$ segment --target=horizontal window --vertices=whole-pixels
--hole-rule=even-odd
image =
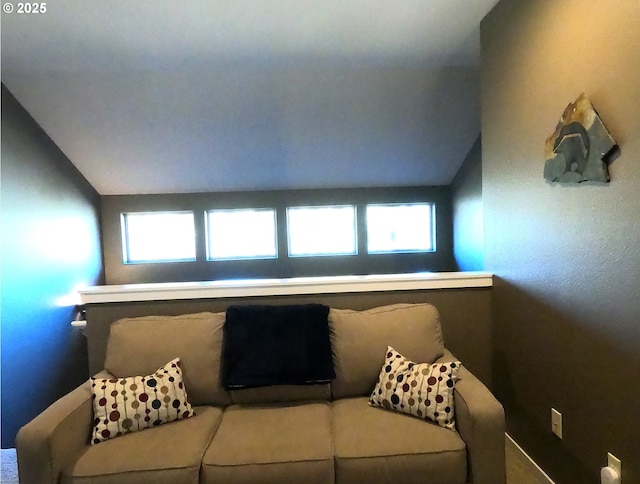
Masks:
[[[367,240],[367,249],[369,253],[427,252],[434,250],[434,206],[430,203],[411,203],[409,204],[375,204],[367,205],[366,210]]]
[[[123,261],[128,264],[155,262],[192,261],[196,260],[194,217],[193,212],[140,212],[136,213],[124,213],[121,218],[122,224]]]
[[[207,245],[208,249],[207,256],[209,260],[252,259],[269,258],[277,258],[276,217],[276,212],[272,209],[231,209],[229,210],[213,210],[207,212]]]
[[[304,256],[356,255],[357,251],[356,224],[356,215],[355,206],[321,206],[317,207],[287,207],[287,224],[288,250],[289,256],[295,257]]]

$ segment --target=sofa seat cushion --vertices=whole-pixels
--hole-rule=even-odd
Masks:
[[[417,483],[432,482],[442,484],[467,483],[466,452],[465,444],[457,433],[415,417],[394,412],[379,408],[371,407],[366,397],[336,400],[332,406],[335,453],[336,483]]]
[[[222,419],[222,409],[214,407],[195,407],[196,415],[188,419],[176,421],[140,432],[136,432],[103,442],[99,445],[87,446],[81,456],[74,464],[63,470],[62,483],[87,484],[91,483],[110,484],[138,484],[142,482],[152,482],[156,484],[198,483],[202,457]]]
[[[305,404],[232,406],[225,410],[221,424],[203,458],[203,483],[247,483],[254,482],[279,484],[284,482],[331,483],[334,479],[333,451],[331,433],[331,415],[329,402],[310,402]]]

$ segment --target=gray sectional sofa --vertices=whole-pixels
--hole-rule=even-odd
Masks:
[[[361,311],[330,309],[329,326],[336,377],[328,384],[271,386],[227,391],[220,382],[225,313],[203,313],[174,316],[152,316],[119,320],[112,324],[102,378],[148,375],[169,361],[179,356],[185,386],[196,415],[91,445],[93,410],[91,380],[60,399],[20,430],[16,442],[21,483],[155,483],[377,483],[474,483],[499,484],[505,482],[503,409],[490,391],[463,366],[459,371],[454,393],[456,431],[450,430],[422,419],[369,405],[369,396],[378,380],[388,345],[415,362],[452,361],[456,359],[444,347],[438,312],[431,304],[398,304]]]

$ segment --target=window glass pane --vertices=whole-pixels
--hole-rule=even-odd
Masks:
[[[251,258],[277,258],[276,225],[276,214],[274,209],[232,209],[230,210],[216,210],[207,212],[208,244],[208,256],[210,260]]]
[[[367,224],[367,244],[369,253],[434,251],[433,239],[433,205],[429,203],[414,203],[412,204],[402,204],[368,205],[366,210]]]
[[[153,213],[126,213],[122,215],[123,225],[123,245],[124,263],[131,263],[181,261],[196,260],[194,217],[193,212],[155,212]]]
[[[353,255],[357,254],[356,233],[356,215],[354,206],[325,206],[321,207],[291,207],[287,209],[288,240],[289,256],[346,255]]]

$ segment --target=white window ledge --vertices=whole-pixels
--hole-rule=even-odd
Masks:
[[[237,297],[319,294],[387,291],[491,287],[493,283],[493,274],[481,272],[462,272],[428,273],[317,277],[292,278],[280,279],[252,279],[196,282],[111,285],[89,287],[79,290],[81,304],[87,304],[165,300],[203,299]]]

